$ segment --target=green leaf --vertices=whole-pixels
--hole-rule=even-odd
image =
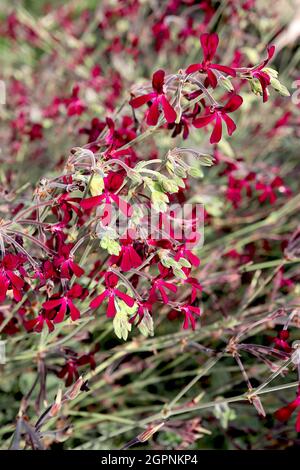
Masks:
[[[126,303],[119,299],[116,299],[115,302],[116,308],[116,312],[115,316],[113,320],[113,325],[116,336],[120,339],[127,340],[128,335],[132,328],[132,324],[129,321],[129,315],[133,314],[137,307],[136,305],[132,307],[128,307]]]
[[[105,235],[101,240],[100,242],[100,246],[104,249],[107,250],[110,255],[119,255],[121,248],[120,244],[116,240],[112,239],[109,235]]]
[[[104,187],[104,183],[102,175],[101,177],[98,173],[96,174],[94,174],[91,180],[90,187],[89,187],[91,195],[94,196],[101,195],[103,191]]]
[[[281,84],[279,80],[275,78],[271,78],[271,85],[275,91],[276,91],[282,96],[290,96],[289,90],[282,84]]]
[[[183,267],[190,268],[191,266],[190,262],[186,259],[184,258],[180,258],[178,261],[179,264]]]
[[[169,200],[168,196],[163,192],[161,191],[152,191],[151,194],[151,199],[154,209],[158,212],[166,212],[168,208],[168,204]]]
[[[153,319],[149,312],[146,310],[142,319],[138,325],[138,328],[142,335],[146,337],[155,335],[154,334],[154,328]]]
[[[185,280],[187,278],[185,274],[181,269],[175,268],[174,267],[173,272],[174,274],[177,278]]]

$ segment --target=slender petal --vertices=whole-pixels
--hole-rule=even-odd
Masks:
[[[153,125],[153,126],[157,124],[159,116],[159,106],[158,99],[155,99],[149,109],[147,113],[147,116],[146,121],[148,125]]]
[[[105,196],[106,195],[101,195],[99,196],[95,196],[85,199],[83,199],[80,203],[81,207],[85,210],[87,210],[95,207],[99,205],[103,200]]]
[[[233,120],[226,114],[221,114],[222,118],[225,122],[227,127],[227,130],[230,137],[236,129],[236,126]]]
[[[219,40],[218,35],[215,33],[205,33],[200,36],[200,40],[203,51],[205,61],[211,61],[215,55],[218,46]]]
[[[133,298],[117,289],[114,290],[114,291],[117,296],[122,300],[130,307],[132,307],[134,304],[135,300]]]
[[[238,95],[235,95],[231,96],[225,105],[222,110],[222,112],[229,113],[230,113],[236,110],[242,105],[243,101],[242,97]]]
[[[152,83],[153,89],[159,93],[162,93],[163,89],[164,80],[165,76],[165,72],[162,70],[157,70],[153,75],[152,79]]]
[[[176,120],[177,116],[177,114],[164,95],[162,95],[161,98],[161,104],[163,109],[164,115],[168,123],[172,123]]]
[[[134,98],[132,98],[129,103],[134,109],[138,108],[147,103],[147,102],[152,100],[155,95],[154,93],[150,93]]]
[[[97,308],[101,305],[104,300],[108,295],[108,291],[106,290],[92,300],[90,303],[90,307],[93,308]]]
[[[189,74],[195,73],[196,72],[202,69],[203,67],[201,63],[197,63],[189,65],[187,69],[186,68],[186,73]]]
[[[219,113],[216,113],[216,119],[213,131],[210,138],[210,143],[212,144],[217,143],[221,140],[222,134],[222,121],[220,116]]]
[[[193,126],[197,128],[201,128],[207,125],[214,120],[215,120],[217,114],[213,113],[212,114],[196,118],[193,122]]]

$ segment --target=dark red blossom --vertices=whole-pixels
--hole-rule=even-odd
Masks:
[[[267,51],[268,53],[268,57],[261,63],[257,66],[252,68],[250,72],[250,75],[258,80],[259,80],[262,90],[263,96],[263,100],[265,103],[268,99],[268,92],[267,88],[270,84],[271,83],[271,79],[269,75],[266,71],[263,70],[267,64],[272,58],[275,52],[275,46],[273,45],[268,47]]]
[[[180,310],[183,315],[185,316],[183,325],[183,329],[188,329],[190,325],[192,329],[195,330],[196,326],[196,318],[200,316],[201,312],[199,307],[187,304],[183,306],[180,306]]]
[[[73,197],[67,193],[63,193],[58,197],[56,201],[56,205],[52,207],[53,213],[59,217],[63,224],[67,224],[71,219],[74,213],[79,216],[81,212],[79,205],[81,199],[77,197]]]
[[[186,69],[186,73],[190,74],[198,71],[207,74],[207,84],[210,84],[214,89],[217,85],[217,79],[216,70],[235,77],[236,75],[235,70],[230,67],[222,65],[212,63],[213,58],[214,59],[219,42],[218,34],[214,33],[205,33],[200,36],[200,41],[203,52],[203,61],[200,63],[196,63],[191,65]]]
[[[37,123],[32,123],[34,124],[31,124],[27,132],[28,135],[31,141],[39,140],[43,138],[43,127],[41,124]]]
[[[119,280],[117,275],[113,273],[109,272],[105,274],[105,281],[106,289],[99,295],[92,300],[90,304],[90,308],[98,308],[103,302],[106,298],[108,299],[107,316],[111,318],[115,316],[116,313],[115,298],[116,297],[122,300],[131,308],[134,304],[134,299],[128,295],[116,288]]]
[[[149,301],[152,302],[159,300],[156,290],[160,293],[163,303],[168,304],[169,302],[169,298],[166,290],[176,293],[178,288],[173,284],[166,280],[170,275],[169,269],[163,267],[159,264],[160,273],[157,277],[152,280],[152,286],[149,293]]]
[[[69,279],[74,275],[77,277],[81,277],[84,273],[84,270],[74,261],[74,257],[71,253],[73,246],[72,244],[64,244],[59,247],[58,256],[54,260],[54,265],[60,272],[62,278]]]
[[[184,319],[182,327],[184,329],[188,329],[190,326],[194,331],[196,327],[196,321],[197,317],[199,317],[201,313],[201,311],[199,307],[193,305],[185,304],[186,305],[181,305],[177,307],[179,308],[174,309],[169,312],[168,317],[170,320],[174,320],[179,318],[183,315],[184,315]]]
[[[233,174],[229,174],[228,179],[228,187],[226,193],[226,198],[232,203],[233,207],[238,208],[242,200],[242,193],[244,192],[248,197],[252,197],[252,189],[251,184],[255,179],[256,176],[254,172],[248,172],[244,177],[238,178]]]
[[[8,289],[12,289],[13,293],[14,300],[18,302],[22,299],[22,290],[24,286],[24,280],[20,276],[18,269],[22,266],[25,257],[11,254],[6,254],[0,262],[0,302],[5,300]]]
[[[224,121],[227,127],[228,134],[231,136],[235,130],[236,126],[234,122],[228,115],[229,113],[233,112],[239,108],[244,100],[238,95],[232,95],[224,106],[216,107],[211,108],[210,114],[196,118],[193,122],[194,127],[201,128],[207,125],[212,122],[214,122],[214,128],[210,138],[210,143],[217,143],[221,140],[222,134],[222,120]]]
[[[296,399],[291,402],[287,405],[281,408],[275,412],[275,416],[279,421],[284,422],[288,421],[289,420],[291,416],[298,407],[300,407],[300,389],[298,389],[298,391]],[[300,410],[297,415],[296,422],[296,430],[299,434],[300,430]]]
[[[168,129],[172,129],[173,130],[172,135],[172,137],[176,137],[182,133],[182,135],[183,139],[187,139],[189,135],[189,129],[191,125],[192,121],[192,119],[196,117],[199,114],[200,110],[200,106],[196,103],[192,112],[183,112],[181,115],[180,120],[176,120],[176,122],[167,124]]]
[[[90,127],[84,127],[79,129],[79,133],[88,135],[88,143],[91,143],[96,141],[100,134],[103,130],[107,124],[103,121],[101,121],[97,118],[93,118],[90,123]]]
[[[13,335],[19,332],[19,330],[18,321],[16,317],[11,318],[7,323],[7,318],[5,317],[1,311],[0,312],[0,328],[2,333],[5,334],[9,335]],[[5,327],[2,327],[3,322],[5,322]]]
[[[65,385],[69,386],[79,378],[78,368],[85,365],[89,365],[92,371],[96,368],[95,355],[99,348],[97,345],[94,349],[89,352],[78,357],[78,354],[72,350],[66,350],[69,356],[66,362],[57,374],[58,378],[66,378]]]
[[[80,89],[78,85],[74,86],[74,87],[72,91],[71,97],[64,100],[66,105],[67,109],[68,116],[79,115],[80,115],[85,111],[86,107],[85,105],[79,97],[79,93]]]
[[[54,310],[50,310],[48,311],[42,311],[36,318],[29,320],[25,322],[25,326],[28,331],[34,330],[36,332],[41,332],[46,324],[50,333],[54,330],[54,326],[53,321],[56,315],[56,311]]]
[[[102,194],[98,196],[94,196],[86,199],[83,199],[80,204],[84,210],[89,210],[102,204],[102,203],[111,204],[113,201],[125,215],[129,215],[130,207],[125,200],[121,198],[115,193],[121,186],[123,182],[124,178],[120,173],[110,172],[104,179],[104,188]]]
[[[83,290],[81,286],[75,283],[70,290],[66,292],[63,296],[59,298],[53,297],[49,300],[43,303],[43,308],[47,311],[55,309],[59,309],[53,321],[55,323],[59,323],[63,321],[67,311],[69,312],[72,320],[75,321],[80,318],[80,312],[73,302],[74,299],[82,298],[83,294]]]
[[[121,242],[121,250],[119,256],[111,256],[111,263],[120,266],[121,270],[125,272],[130,270],[130,269],[139,267],[142,263],[142,260],[133,245],[133,241],[128,235],[127,239],[122,237]]]
[[[273,338],[272,341],[274,342],[275,346],[275,347],[288,353],[290,353],[292,350],[291,346],[288,344],[289,332],[286,330],[281,330],[280,332],[279,330],[277,337]]]
[[[261,191],[261,193],[259,197],[259,201],[262,202],[269,200],[270,204],[274,204],[277,199],[276,190],[283,194],[288,195],[292,194],[290,188],[286,187],[281,177],[277,176],[270,181],[272,182],[266,182],[265,178],[256,183],[256,190]]]
[[[153,92],[146,94],[136,98],[131,99],[130,104],[133,108],[138,108],[147,103],[147,102],[151,102],[150,108],[147,113],[146,121],[148,125],[156,125],[162,108],[162,110],[166,120],[169,123],[173,123],[176,119],[177,115],[174,109],[169,102],[164,92],[165,74],[164,70],[158,70],[153,74],[152,81]]]
[[[58,378],[62,378],[66,377],[66,386],[69,386],[79,378],[78,366],[77,362],[76,357],[74,358],[70,358],[57,374]]]

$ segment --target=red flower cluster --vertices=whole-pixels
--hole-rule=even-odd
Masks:
[[[23,138],[31,144],[42,139],[47,127],[70,118],[86,145],[72,149],[65,168],[59,176],[49,179],[43,178],[36,189],[32,208],[23,203],[11,209],[12,229],[9,222],[0,227],[0,303],[11,300],[16,313],[11,321],[6,321],[6,315],[0,310],[0,325],[5,322],[4,333],[13,334],[23,325],[28,332],[41,332],[44,328],[52,332],[58,324],[68,320],[75,322],[101,308],[112,321],[117,337],[125,339],[132,326],[151,336],[158,304],[170,320],[181,318],[183,329],[196,329],[201,312],[200,306],[201,286],[194,269],[198,269],[200,260],[190,249],[186,235],[175,238],[173,227],[165,234],[162,221],[170,218],[167,210],[170,203],[184,203],[190,190],[188,177],[202,174],[196,163],[202,158],[196,150],[182,149],[196,157],[194,166],[175,149],[162,158],[157,148],[150,144],[141,148],[137,144],[158,129],[174,138],[182,134],[184,139],[201,128],[212,125],[210,144],[217,144],[221,141],[224,122],[230,137],[237,128],[230,115],[243,105],[242,87],[245,80],[258,79],[266,102],[271,79],[265,67],[274,54],[274,47],[268,48],[268,58],[255,67],[241,68],[219,64],[217,54],[219,39],[217,34],[203,32],[214,12],[210,2],[201,2],[205,17],[204,26],[197,27],[190,16],[178,33],[184,52],[186,38],[200,35],[203,59],[171,75],[160,69],[153,73],[152,82],[132,93],[130,101],[122,104],[120,118],[116,105],[123,89],[122,75],[114,70],[106,80],[102,75],[102,68],[97,64],[67,92],[43,104],[34,119],[28,111],[29,93],[25,85],[14,80],[11,90],[19,107],[17,114],[10,124],[13,147],[17,153]],[[227,198],[236,208],[241,203],[243,190],[249,198],[255,190],[260,202],[275,203],[278,193],[290,194],[279,175],[265,179],[247,170],[245,177],[238,177],[238,165],[224,172],[228,179]],[[156,49],[160,51],[169,35],[169,27],[164,18],[181,8],[181,2],[174,1],[155,19],[152,30]],[[87,364],[95,368],[94,352],[82,356],[72,355],[57,374],[69,384],[78,378],[78,367]],[[134,62],[139,54],[139,38],[133,35],[123,48],[121,39],[113,36],[105,52],[125,52]],[[99,26],[104,30],[115,16],[137,13],[138,2],[123,3],[106,9]],[[89,114],[87,121],[89,95],[101,93],[106,90],[104,106],[109,115],[100,118]],[[153,232],[144,234],[149,220],[134,207],[135,203],[142,204],[147,214],[153,210],[158,217]],[[110,226],[111,219],[107,215],[110,207],[120,210],[128,225],[122,235],[118,232],[123,218],[119,215],[114,227]],[[221,80],[232,80],[240,83],[220,95],[220,103],[215,100],[214,93]],[[75,54],[69,67],[71,71],[91,53],[88,48]],[[13,37],[21,26],[13,15],[10,19],[8,35]],[[284,338],[278,338],[275,346],[288,351]],[[61,23],[66,29],[70,26],[66,17],[62,16]],[[210,157],[206,155],[203,165],[211,165]],[[148,107],[144,116],[139,110],[144,104]],[[193,216],[183,224],[194,226]],[[32,226],[32,231],[24,230],[26,224]],[[26,30],[32,41],[35,37]]]

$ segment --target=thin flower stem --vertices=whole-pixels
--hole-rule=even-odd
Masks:
[[[222,358],[224,354],[223,353],[218,356],[208,361],[205,366],[201,368],[197,375],[183,388],[165,408],[168,413],[174,406],[204,375]]]
[[[251,394],[256,395],[260,393],[265,387],[279,375],[280,375],[282,371],[286,369],[292,362],[292,358],[290,358],[275,372],[262,384],[255,389],[253,391]]]

